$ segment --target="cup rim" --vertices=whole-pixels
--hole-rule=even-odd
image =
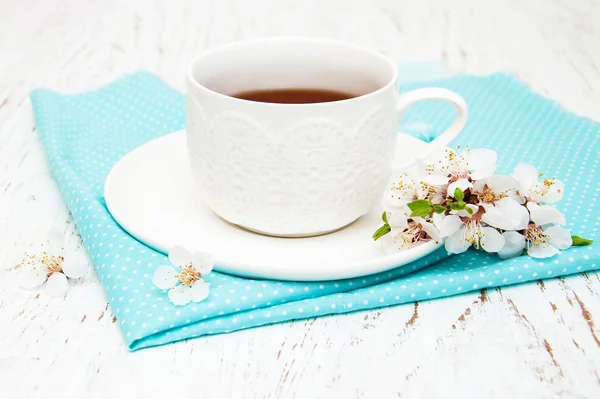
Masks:
[[[213,95],[233,101],[242,103],[259,104],[262,106],[292,108],[333,106],[334,105],[352,103],[376,95],[386,90],[397,81],[398,69],[395,63],[388,57],[381,53],[366,47],[340,40],[321,38],[294,36],[283,36],[236,41],[210,48],[195,56],[189,64],[187,71],[187,77],[188,83]],[[371,92],[347,99],[327,102],[311,103],[279,103],[261,102],[238,98],[215,91],[199,83],[194,77],[194,72],[198,63],[216,52],[237,47],[242,47],[254,43],[258,43],[291,42],[289,41],[321,43],[345,47],[352,50],[360,51],[385,62],[392,72],[392,76],[385,85]]]

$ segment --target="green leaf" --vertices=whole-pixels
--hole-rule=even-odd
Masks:
[[[382,218],[383,222],[387,225],[389,225],[389,223],[387,217],[387,213],[384,211],[382,214]]]
[[[574,235],[570,238],[572,238],[572,245],[575,246],[585,246],[589,245],[593,243],[593,240],[587,239]]]
[[[417,217],[421,217],[429,215],[433,212],[433,208],[432,204],[425,200],[418,200],[408,203],[408,206],[412,212],[410,216]]]
[[[433,209],[435,213],[436,213],[440,214],[445,212],[448,209],[444,206],[440,205],[434,205]]]
[[[381,226],[373,235],[372,237],[374,241],[376,241],[383,236],[390,232],[391,230],[390,226],[388,224],[384,224],[386,225]]]
[[[465,206],[466,211],[470,214],[472,215],[474,211],[473,210],[472,208],[468,207]]]
[[[452,202],[448,204],[450,205],[449,206],[450,210],[455,211],[464,209],[463,206],[461,206],[460,202]],[[464,202],[463,203],[464,205]]]
[[[457,187],[454,192],[454,198],[458,201],[463,201],[464,199],[464,193],[461,189]]]

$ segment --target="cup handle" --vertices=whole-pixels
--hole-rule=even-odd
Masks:
[[[467,123],[468,117],[468,107],[466,101],[458,94],[449,90],[441,88],[425,88],[411,91],[400,95],[397,107],[399,114],[399,122],[401,121],[402,113],[407,107],[417,102],[428,100],[444,100],[454,105],[457,111],[457,115],[450,127],[439,136],[431,142],[427,144],[425,153],[421,153],[415,158],[413,162],[419,159],[425,158],[433,153],[436,149],[446,147],[451,141],[457,137]]]

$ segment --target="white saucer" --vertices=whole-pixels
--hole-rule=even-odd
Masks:
[[[379,204],[370,213],[344,229],[322,236],[306,238],[277,238],[256,234],[227,223],[206,207],[195,191],[188,163],[185,132],[181,131],[158,138],[139,147],[128,154],[116,164],[106,179],[105,188],[105,202],[111,214],[124,230],[143,243],[165,254],[175,244],[194,250],[209,252],[214,257],[216,270],[246,277],[301,281],[335,280],[367,275],[388,270],[414,261],[432,252],[442,245],[430,242],[411,250],[387,256],[371,238],[373,233],[381,224],[381,208]],[[399,146],[405,154],[416,154],[425,143],[409,136],[400,135]]]

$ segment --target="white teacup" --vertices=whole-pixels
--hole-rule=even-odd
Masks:
[[[453,104],[459,113],[451,127],[425,148],[431,149],[446,145],[456,137],[467,121],[467,105],[457,93],[442,88],[426,88],[399,95],[397,84],[397,67],[390,59],[376,52],[347,43],[320,39],[298,38],[273,38],[234,43],[210,50],[193,59],[188,74],[187,115],[187,139],[193,174],[198,182],[204,200],[213,211],[227,221],[253,231],[274,236],[313,236],[340,229],[368,212],[381,197],[389,176],[394,154],[397,126],[403,109],[413,103],[424,100],[444,100]],[[231,96],[245,91],[284,88],[313,88],[353,93],[357,97],[339,101],[303,104],[264,103],[239,99]],[[404,154],[412,159],[418,154]]]

